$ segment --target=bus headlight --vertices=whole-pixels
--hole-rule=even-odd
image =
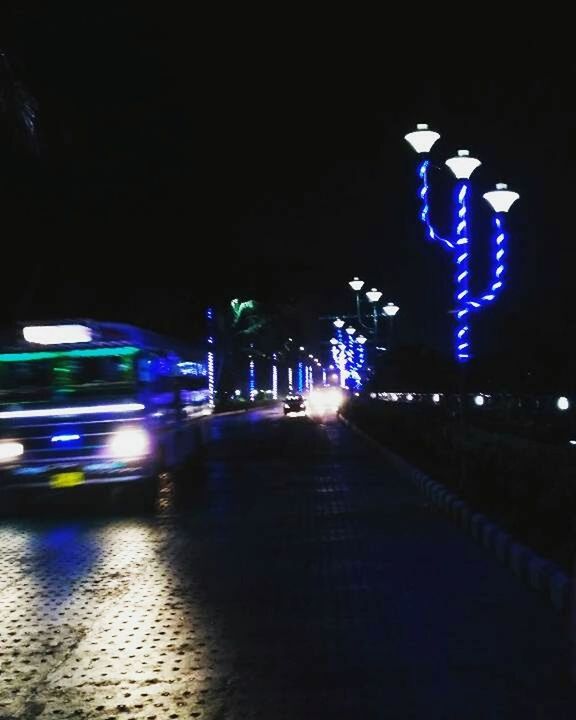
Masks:
[[[24,450],[22,443],[14,441],[0,441],[0,462],[7,462],[15,459],[19,457],[23,454]]]
[[[117,431],[111,436],[108,447],[109,455],[115,458],[126,458],[130,459],[143,457],[149,454],[151,449],[150,437],[148,433],[144,428],[124,428]]]

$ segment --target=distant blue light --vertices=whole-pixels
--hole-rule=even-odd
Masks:
[[[76,441],[80,439],[80,434],[61,434],[59,435],[55,435],[51,437],[51,442],[55,443],[60,442],[64,443],[69,442]]]
[[[253,359],[250,359],[249,366],[249,395],[251,400],[255,399],[256,392],[255,385],[255,364]]]

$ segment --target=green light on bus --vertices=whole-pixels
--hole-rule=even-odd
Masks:
[[[61,358],[82,358],[132,356],[138,352],[138,348],[127,346],[128,347],[106,348],[78,349],[63,351],[46,351],[15,353],[8,353],[0,354],[0,362],[20,362]]]

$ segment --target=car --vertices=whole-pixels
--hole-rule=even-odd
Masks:
[[[304,414],[306,411],[306,403],[302,395],[298,394],[290,394],[285,397],[284,406],[284,415],[299,414]]]

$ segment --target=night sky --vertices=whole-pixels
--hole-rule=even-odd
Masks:
[[[346,282],[357,274],[402,306],[397,325],[402,344],[423,343],[449,351],[452,292],[449,259],[440,248],[427,244],[416,220],[416,157],[402,137],[419,122],[427,122],[442,133],[438,160],[464,146],[484,161],[475,178],[479,196],[497,181],[506,181],[522,195],[510,218],[509,286],[496,308],[485,313],[474,328],[482,352],[522,354],[538,345],[553,351],[575,345],[572,212],[576,150],[576,112],[572,111],[573,69],[540,40],[526,40],[522,51],[500,61],[485,51],[475,64],[459,64],[447,55],[422,68],[411,38],[409,52],[335,37],[308,56],[314,35],[304,44],[272,34],[259,45],[231,27],[207,26],[173,14],[147,14],[140,6],[116,3],[113,10],[97,5],[55,10],[18,9],[3,23],[0,41],[16,75],[38,100],[41,125],[39,156],[31,157],[0,139],[3,166],[0,171],[3,264],[0,311],[3,323],[22,317],[90,316],[129,320],[188,338],[200,308],[209,302],[220,306],[236,295],[293,305],[306,341],[320,339],[324,330],[316,316],[353,309]],[[481,277],[490,224],[480,202],[473,208],[478,231],[476,274]],[[450,189],[439,172],[436,196],[442,210]],[[511,71],[495,72],[501,62]]]

